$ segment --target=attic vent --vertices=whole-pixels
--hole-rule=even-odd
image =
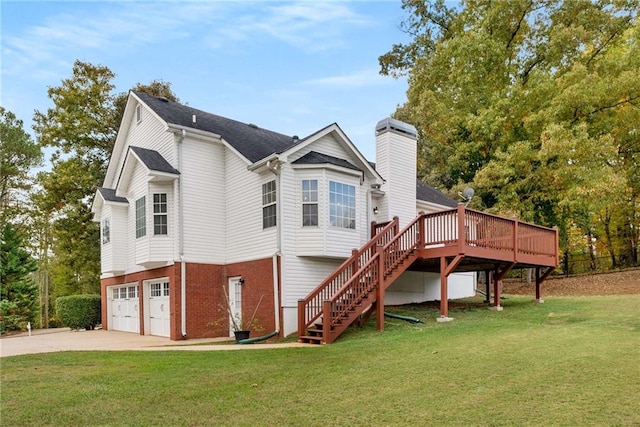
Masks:
[[[166,97],[162,96],[158,96],[157,99],[161,100],[160,101],[168,103],[169,101]]]
[[[292,141],[298,141],[299,139],[298,135],[293,135],[292,139],[294,140]]]
[[[256,124],[250,123],[249,122],[249,127],[251,127],[257,129],[258,129],[258,126]]]
[[[197,118],[195,114],[193,114],[192,117],[192,123],[195,124],[196,124]]]

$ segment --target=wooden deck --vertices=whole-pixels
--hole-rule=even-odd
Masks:
[[[455,209],[430,214],[422,213],[400,231],[397,219],[381,224],[372,224],[371,230],[372,238],[317,287],[306,299],[298,301],[298,332],[300,341],[329,343],[336,339],[342,331],[368,310],[375,310],[377,314],[378,328],[383,329],[384,292],[404,271],[413,270],[439,272],[441,280],[441,319],[448,320],[448,276],[454,272],[467,271],[486,271],[486,276],[492,278],[494,289],[494,306],[500,310],[500,281],[512,268],[536,268],[536,299],[540,300],[540,285],[558,265],[558,230],[520,221],[514,218],[505,218],[469,209],[461,204]]]

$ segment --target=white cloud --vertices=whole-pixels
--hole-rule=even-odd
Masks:
[[[350,88],[393,84],[393,80],[388,77],[381,76],[376,68],[369,69],[364,69],[353,73],[319,78],[307,80],[302,83],[303,85],[339,88]]]

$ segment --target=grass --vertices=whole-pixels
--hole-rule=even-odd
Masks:
[[[449,311],[455,322],[436,324],[437,308],[429,305],[388,308],[395,312],[424,319],[426,323],[414,325],[398,320],[387,319],[385,333],[376,332],[374,319],[363,329],[350,329],[332,345],[315,348],[290,348],[258,351],[178,352],[71,352],[2,358],[1,424],[8,426],[39,425],[214,425],[267,426],[422,425],[560,425],[640,425],[637,396],[640,389],[640,295],[600,297],[555,297],[538,306],[525,297],[511,297],[503,302],[504,312],[489,311],[475,299]]]

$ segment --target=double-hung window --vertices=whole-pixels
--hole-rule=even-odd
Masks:
[[[135,201],[135,220],[136,234],[136,238],[142,237],[146,235],[146,198],[147,197],[143,196]]]
[[[153,196],[153,207],[154,229],[154,235],[168,235],[168,227],[167,204],[167,193],[154,193]]]
[[[329,222],[331,226],[336,227],[350,229],[355,229],[355,186],[332,181],[329,181]]]
[[[262,184],[262,194],[263,216],[263,229],[264,229],[276,226],[276,184],[275,180]]]
[[[318,180],[302,180],[301,184],[302,194],[302,223],[303,227],[310,226],[318,226]]]
[[[102,243],[107,245],[110,241],[110,217],[109,219],[108,217],[103,219],[102,224]]]

